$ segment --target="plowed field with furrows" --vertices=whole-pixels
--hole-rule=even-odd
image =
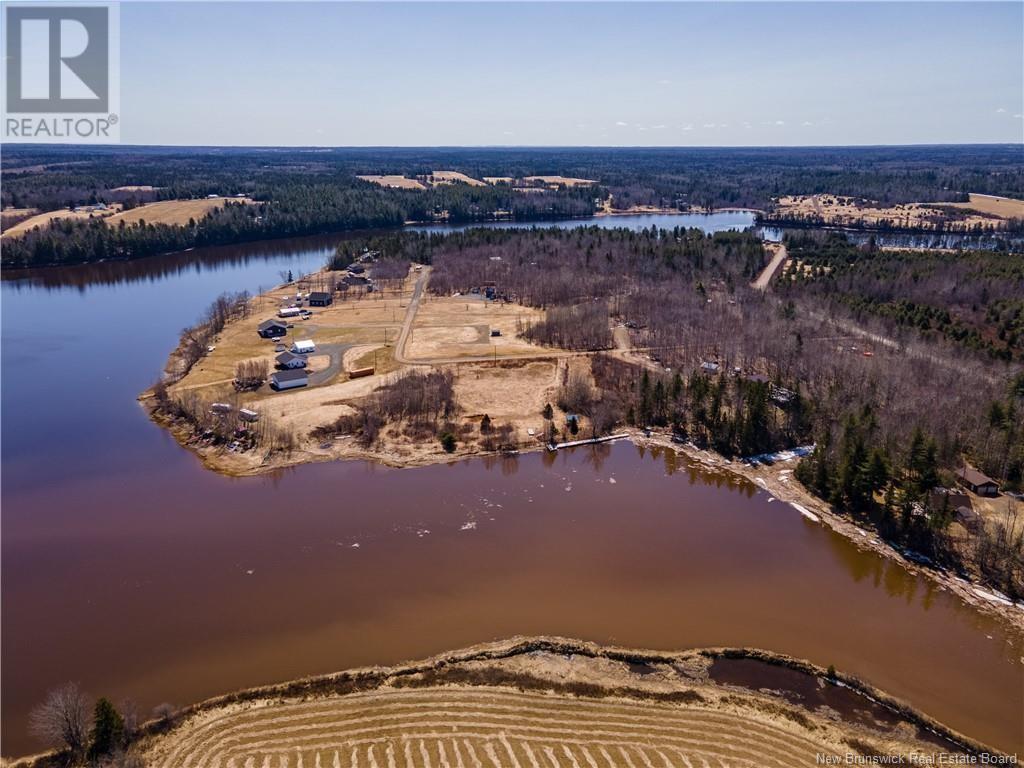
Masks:
[[[147,763],[157,768],[682,768],[814,765],[815,754],[829,749],[797,724],[751,713],[712,711],[698,706],[609,699],[580,699],[567,696],[458,686],[421,689],[391,689],[312,701],[242,705],[194,718],[167,736]]]

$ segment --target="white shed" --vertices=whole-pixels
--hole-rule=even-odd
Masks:
[[[316,348],[314,342],[311,340],[307,339],[305,340],[298,340],[293,343],[291,350],[292,353],[297,354],[310,354],[314,352]]]

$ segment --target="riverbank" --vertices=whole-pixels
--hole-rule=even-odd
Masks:
[[[810,493],[793,475],[799,458],[771,465],[761,464],[756,466],[738,461],[732,461],[712,451],[700,449],[692,445],[675,443],[669,435],[639,433],[635,430],[630,437],[635,444],[681,452],[692,460],[712,471],[724,471],[751,482],[774,498],[793,507],[795,511],[814,523],[822,523],[849,540],[860,549],[874,552],[898,563],[910,572],[925,576],[973,607],[988,614],[1000,617],[1019,632],[1024,632],[1024,604],[1005,603],[985,588],[939,568],[929,568],[906,557],[903,553],[881,538],[876,530],[863,528],[848,517],[837,512],[825,501]]]
[[[529,765],[533,749],[547,753],[555,766],[587,764],[588,749],[601,755],[609,740],[647,765],[648,752],[668,768],[712,757],[796,764],[814,760],[815,754],[848,755],[997,755],[994,751],[854,677],[792,657],[751,648],[706,648],[675,652],[610,647],[559,637],[512,637],[389,667],[365,667],[217,696],[143,725],[131,751],[151,766],[176,766],[193,761],[247,765],[287,754],[307,763],[328,765],[340,753],[346,760],[391,763],[393,747],[409,767],[436,764],[447,765],[444,750],[486,753],[497,767]],[[40,767],[52,763],[52,755],[21,759],[11,765]]]

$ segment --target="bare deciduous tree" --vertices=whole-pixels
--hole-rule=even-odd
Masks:
[[[76,683],[69,682],[49,692],[44,702],[30,712],[29,725],[30,732],[52,746],[67,748],[75,757],[83,754],[87,745],[89,726],[89,700]]]

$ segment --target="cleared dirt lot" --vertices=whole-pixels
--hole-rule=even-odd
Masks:
[[[543,311],[515,304],[483,300],[478,296],[441,297],[425,295],[413,325],[406,351],[409,360],[427,360],[439,358],[479,357],[490,355],[546,355],[550,350],[530,343],[517,335],[518,327],[525,327],[543,318]],[[491,336],[492,331],[499,331],[501,336]]]
[[[786,702],[780,695],[712,683],[706,677],[710,659],[698,652],[650,656],[555,639],[506,641],[392,669],[375,668],[243,694],[240,701],[204,704],[168,734],[153,736],[143,746],[144,763],[155,768],[202,768],[206,766],[400,768],[690,768],[694,766],[814,766],[817,755],[934,753],[936,748],[916,739],[916,727],[908,722],[889,729],[855,725]]]

